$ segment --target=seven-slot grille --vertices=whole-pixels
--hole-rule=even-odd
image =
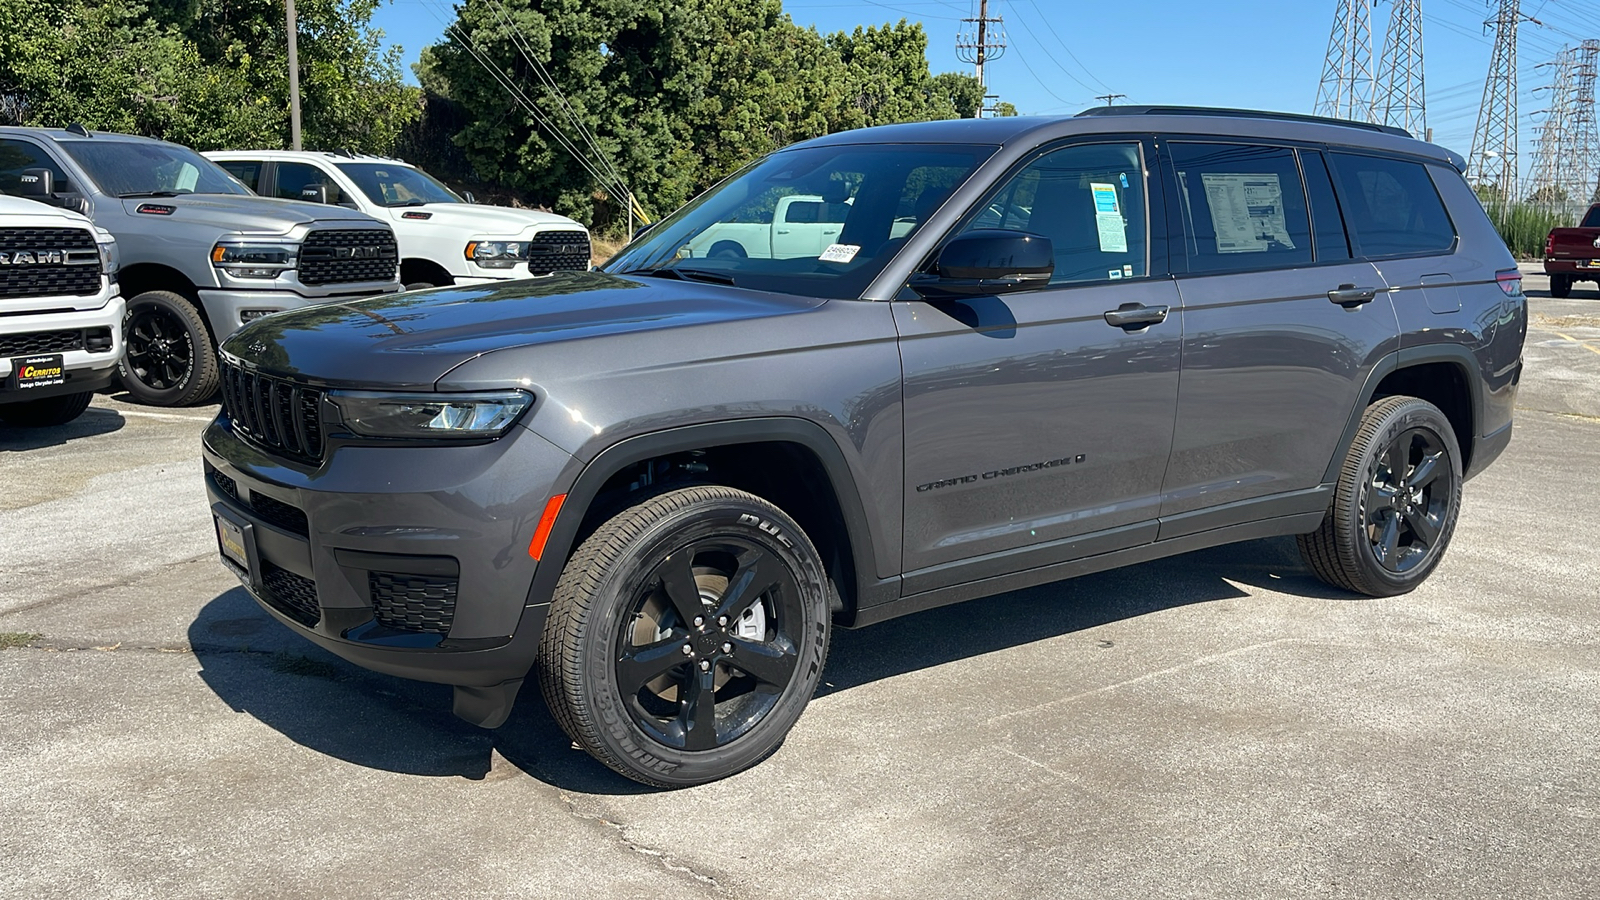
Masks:
[[[391,230],[373,229],[311,231],[302,244],[299,257],[299,276],[301,283],[308,285],[382,281],[392,281],[397,278],[398,254],[397,243]]]
[[[556,271],[586,271],[590,264],[590,242],[587,233],[579,231],[548,231],[536,234],[530,241],[528,265],[530,275],[549,274]]]
[[[223,402],[235,431],[270,449],[287,456],[309,461],[320,461],[324,448],[320,411],[322,390],[296,384],[287,380],[251,372],[224,362],[222,368]]]
[[[79,228],[0,228],[0,298],[73,295],[80,296],[94,295],[101,290],[100,257],[94,236],[90,231]]]

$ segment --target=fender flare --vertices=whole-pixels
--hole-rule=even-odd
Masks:
[[[1332,483],[1338,480],[1345,455],[1353,442],[1365,410],[1378,387],[1386,377],[1403,369],[1426,364],[1443,362],[1456,365],[1461,370],[1470,395],[1469,406],[1472,417],[1471,431],[1474,442],[1483,435],[1478,433],[1483,418],[1483,386],[1476,359],[1468,349],[1459,345],[1437,344],[1402,349],[1385,356],[1375,365],[1362,386],[1358,402],[1352,410],[1338,444],[1323,477],[1323,483]],[[1463,451],[1471,455],[1473,448],[1468,447]]]

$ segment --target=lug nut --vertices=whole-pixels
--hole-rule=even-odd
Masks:
[[[721,649],[723,653],[727,654],[731,654],[733,651],[733,644],[725,642],[721,645]]]
[[[726,616],[719,616],[717,622],[719,627],[726,627],[729,621]]]
[[[687,656],[693,656],[693,650],[692,645],[688,644],[684,644],[682,648],[682,653]]]
[[[700,627],[704,625],[705,620],[703,616],[696,616],[693,621],[694,627]]]
[[[702,671],[708,671],[711,667],[710,661],[706,660],[702,660],[699,666]]]

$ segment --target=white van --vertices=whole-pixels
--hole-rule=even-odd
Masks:
[[[474,284],[549,274],[556,271],[586,271],[590,266],[590,235],[584,226],[569,218],[551,213],[478,204],[455,193],[433,177],[409,163],[381,157],[317,151],[217,151],[204,154],[262,196],[336,204],[364,212],[391,225],[398,240],[401,259],[401,280],[409,288]]]

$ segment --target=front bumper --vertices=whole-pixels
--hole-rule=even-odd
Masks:
[[[339,289],[324,294],[309,296],[289,290],[269,289],[200,289],[198,293],[219,342],[230,335],[248,321],[243,317],[248,312],[252,317],[314,305],[400,292],[404,287],[396,281],[375,286],[358,284],[330,286]]]
[[[21,390],[9,390],[14,358],[50,353],[7,354],[0,357],[0,403],[22,402],[103,389],[112,382],[117,361],[123,352],[123,320],[126,306],[123,298],[112,293],[100,309],[6,317],[0,320],[0,336],[109,329],[111,342],[108,348],[92,350],[84,349],[67,350],[60,353],[67,378],[65,384]]]
[[[203,451],[208,497],[213,513],[241,527],[248,553],[248,570],[231,565],[263,607],[286,626],[334,654],[369,669],[411,679],[471,687],[490,687],[521,679],[533,665],[548,604],[528,604],[536,564],[527,551],[550,488],[572,461],[570,455],[520,426],[496,442],[466,446],[364,446],[341,443],[331,435],[325,461],[314,469],[271,456],[232,432],[224,412],[203,433]]]

